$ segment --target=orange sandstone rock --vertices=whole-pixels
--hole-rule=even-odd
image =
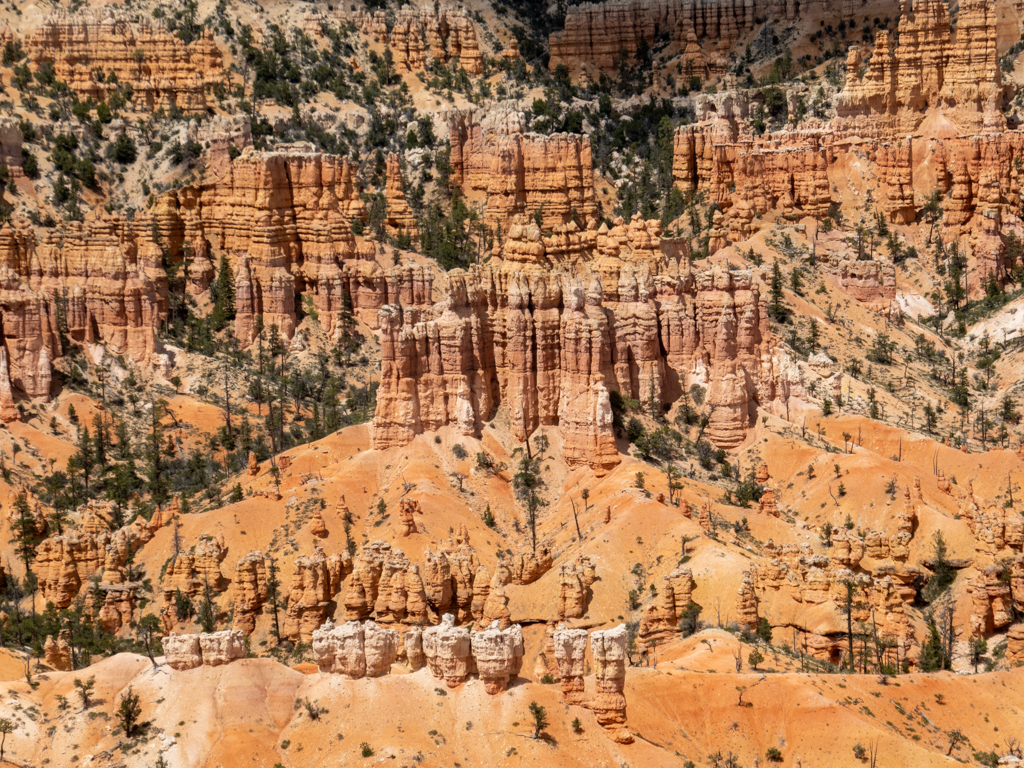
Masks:
[[[524,643],[520,625],[513,625],[503,631],[496,621],[482,631],[477,631],[470,634],[471,651],[477,672],[489,695],[495,695],[505,690],[509,682],[517,676],[520,669],[524,652]]]
[[[427,664],[435,678],[445,680],[447,686],[453,688],[462,684],[473,670],[473,660],[471,650],[470,631],[465,628],[455,626],[455,616],[449,613],[443,616],[440,624],[424,629],[422,638]]]
[[[170,109],[176,107],[187,113],[204,111],[207,106],[205,88],[221,82],[223,75],[222,55],[214,42],[212,32],[206,29],[200,39],[187,46],[161,23],[143,16],[135,28],[126,15],[108,7],[96,13],[90,10],[70,14],[62,10],[51,13],[25,41],[25,48],[36,67],[51,61],[57,78],[66,83],[80,98],[104,101],[116,91],[116,85],[131,85],[134,106],[140,110]],[[116,75],[116,79],[94,77],[97,69]]]
[[[946,117],[968,133],[1005,129],[1005,122],[1000,112],[1002,101],[1002,83],[996,48],[996,16],[994,0],[969,0],[961,4],[954,32],[945,0],[919,0],[905,9],[898,24],[899,43],[892,49],[888,31],[877,32],[870,64],[864,69],[864,57],[858,45],[851,47],[847,59],[847,79],[845,87],[836,100],[837,121],[844,131],[868,137],[890,138],[911,133],[916,129],[930,108],[942,108]]]
[[[572,629],[561,625],[554,631],[554,656],[557,666],[564,701],[568,704],[582,705],[585,701],[584,686],[584,676],[586,672],[586,662],[587,631],[583,629]]]
[[[72,669],[72,658],[71,649],[68,641],[70,634],[68,630],[61,630],[56,641],[51,636],[47,636],[44,646],[44,659],[47,665],[56,670],[63,671],[67,671]]]
[[[256,619],[267,597],[267,563],[262,552],[254,551],[242,557],[238,562],[232,583],[234,608],[233,617],[233,628],[240,630],[246,635],[250,635],[255,629]]]
[[[1024,624],[1016,624],[1011,626],[1008,632],[1008,639],[1005,657],[1010,668],[1024,666]]]
[[[389,231],[393,234],[403,232],[414,238],[418,236],[417,221],[405,197],[403,177],[398,155],[394,153],[390,153],[387,158],[386,169],[386,184],[385,191],[387,214],[385,223]]]
[[[287,610],[282,623],[282,635],[307,642],[311,640],[313,631],[319,627],[327,617],[330,603],[334,596],[331,590],[332,582],[327,559],[319,549],[313,556],[299,556],[295,561],[289,589]]]
[[[309,524],[309,529],[312,534],[319,538],[323,538],[328,535],[328,531],[319,508],[314,510],[314,511]]]
[[[474,190],[485,191],[487,196],[486,223],[504,235],[509,232],[513,216],[522,214],[532,217],[535,211],[541,210],[544,231],[568,224],[574,214],[583,225],[596,217],[597,207],[594,194],[591,149],[588,137],[572,134],[540,135],[526,132],[525,116],[515,108],[503,106],[484,114],[473,111],[451,113],[449,117],[449,137],[454,180],[467,195]]]
[[[607,730],[615,741],[625,744],[632,743],[633,737],[626,725],[626,701],[623,693],[625,677],[627,632],[624,624],[613,629],[593,632],[590,636],[597,690],[596,695],[586,702],[586,706],[594,711],[598,723]]]

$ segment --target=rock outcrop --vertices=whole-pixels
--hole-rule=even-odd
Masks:
[[[336,554],[326,557],[319,548],[313,556],[299,556],[295,561],[289,587],[287,606],[281,629],[283,636],[310,642],[313,631],[322,625],[330,613],[331,604],[340,587],[343,565],[341,556]]]
[[[1005,130],[1005,120],[1001,113],[1003,90],[996,46],[997,17],[994,0],[966,0],[960,3],[956,26],[954,31],[945,0],[916,0],[904,4],[898,27],[898,43],[893,47],[889,31],[876,32],[874,49],[868,64],[859,46],[851,46],[847,58],[847,78],[845,87],[835,100],[838,128],[848,135],[889,139],[910,134],[918,127],[930,109],[942,109],[944,117],[969,134]]]
[[[589,590],[597,578],[595,565],[587,555],[582,555],[573,562],[565,564],[559,567],[559,592],[556,609],[556,618],[560,621],[577,618],[582,618],[586,615],[589,602]]]
[[[575,218],[581,227],[596,219],[597,205],[594,193],[590,138],[574,134],[541,135],[527,131],[525,115],[513,107],[502,106],[483,114],[472,110],[452,113],[449,117],[449,138],[453,181],[469,196],[474,190],[486,192],[486,223],[497,231],[501,241],[508,235],[513,217],[523,215],[532,218],[539,211],[543,230],[548,231],[567,224]]]
[[[16,219],[0,227],[0,316],[7,359],[7,377],[14,391],[36,400],[49,397],[53,362],[64,353],[57,325],[58,310],[67,323],[67,335],[72,341],[104,344],[113,355],[123,355],[149,367],[156,358],[155,330],[166,308],[167,282],[158,247],[154,246],[150,216],[140,212],[132,222],[101,210],[84,222],[70,222],[63,232],[49,231],[40,243],[28,221]],[[0,387],[6,389],[7,381],[0,381]]]
[[[691,63],[690,71],[700,76],[702,71],[691,64],[698,60],[708,72],[708,60],[723,59],[743,33],[753,29],[765,18],[792,21],[809,6],[805,0],[693,0],[683,3],[660,0],[609,0],[599,3],[584,3],[568,7],[563,31],[550,34],[549,42],[551,54],[549,67],[553,70],[560,64],[573,69],[587,64],[609,74],[618,71],[620,58],[624,54],[629,62],[635,64],[638,51],[652,49],[661,35],[670,34],[687,52],[686,60]],[[844,3],[828,2],[825,6],[839,12]],[[723,71],[726,63],[714,61],[714,72]],[[690,53],[688,42],[697,47],[698,54]],[[698,40],[708,49],[702,52]]]
[[[198,634],[182,634],[180,635],[171,635],[163,638],[162,643],[164,654],[168,664],[174,670],[181,671],[200,667],[203,663]]]
[[[639,633],[644,640],[663,639],[674,636],[679,632],[679,622],[692,603],[692,595],[695,585],[691,568],[677,568],[664,577],[664,581],[656,602],[646,609],[640,622]]]
[[[207,106],[206,87],[221,83],[223,76],[223,59],[210,30],[204,30],[199,39],[187,45],[175,34],[167,30],[161,21],[143,15],[135,26],[127,15],[107,6],[95,12],[90,10],[71,13],[61,10],[51,13],[25,41],[25,48],[35,68],[50,62],[57,80],[65,82],[79,98],[103,102],[129,85],[133,105],[140,111],[171,110],[177,108],[186,113],[205,112]],[[107,74],[101,78],[94,76],[97,70]]]
[[[201,666],[220,666],[245,657],[246,649],[243,633],[237,630],[224,630],[219,632],[211,633],[170,635],[162,639],[163,649],[168,665],[173,669],[178,671],[191,669]]]
[[[446,65],[457,63],[471,75],[480,75],[483,71],[483,61],[475,26],[465,9],[434,5],[433,10],[403,6],[397,12],[389,35],[383,11],[371,15],[365,12],[357,15],[356,24],[363,32],[388,45],[393,54],[397,71],[422,71],[432,59]]]
[[[626,701],[623,692],[625,679],[627,632],[625,625],[621,625],[613,629],[593,632],[590,637],[597,691],[595,695],[585,703],[593,711],[598,722],[611,736],[616,742],[625,744],[632,743],[633,737],[626,725]]]
[[[567,704],[582,705],[585,701],[584,677],[586,673],[586,659],[587,631],[583,629],[576,629],[559,626],[554,633],[554,658],[557,665],[563,698]]]
[[[238,659],[244,658],[246,654],[246,648],[243,633],[237,630],[224,630],[219,632],[209,633],[203,633],[199,635],[199,643],[203,666],[217,666],[227,664]]]
[[[708,401],[715,409],[706,435],[716,444],[728,448],[741,442],[757,408],[780,407],[799,382],[793,380],[789,360],[772,339],[760,274],[711,268],[701,272],[680,272],[658,251],[644,250],[652,243],[646,226],[635,229],[620,221],[614,228],[597,230],[588,265],[597,273],[588,280],[551,274],[544,246],[538,248],[531,264],[512,252],[500,265],[448,272],[447,300],[428,313],[390,306],[381,311],[382,376],[374,422],[373,445],[381,450],[406,444],[418,433],[451,424],[467,435],[477,434],[499,403],[506,404],[513,436],[521,441],[544,425],[558,425],[565,441],[564,455],[569,466],[587,464],[602,472],[617,463],[608,390],[643,401],[669,402],[697,381],[708,387]]]
[[[44,659],[46,664],[56,670],[67,671],[72,669],[72,653],[69,641],[70,634],[68,630],[60,631],[56,640],[51,636],[47,636],[44,646]]]
[[[513,625],[503,631],[496,621],[482,631],[472,632],[470,636],[471,651],[478,675],[488,694],[493,695],[503,692],[510,681],[518,676],[521,669],[524,652],[524,642],[520,625]]]
[[[386,167],[386,183],[385,194],[387,214],[385,223],[389,231],[393,234],[406,234],[414,238],[418,236],[417,220],[405,198],[404,183],[398,155],[394,153],[390,153],[387,158]]]
[[[428,667],[435,678],[444,680],[448,688],[454,688],[462,684],[474,670],[470,632],[467,628],[455,626],[455,616],[449,613],[443,616],[440,624],[423,630],[422,639],[423,649]]]
[[[381,626],[371,621],[363,623],[352,621],[336,626],[329,621],[312,633],[312,648],[320,672],[340,674],[350,679],[358,679],[364,677],[378,677],[388,674],[399,653],[399,635],[395,630]]]
[[[312,535],[318,538],[323,538],[328,535],[328,531],[320,509],[318,508],[314,510],[314,511],[309,524],[309,530]]]
[[[1009,628],[1005,658],[1008,665],[1012,668],[1024,666],[1024,624],[1015,624]]]
[[[241,631],[248,637],[255,629],[257,618],[267,598],[267,564],[262,552],[255,551],[247,554],[239,560],[232,583],[234,608],[233,617],[233,628]]]

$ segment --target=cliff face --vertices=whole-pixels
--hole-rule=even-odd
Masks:
[[[967,0],[961,2],[955,30],[951,26],[947,4],[942,0],[903,0],[897,43],[894,48],[888,32],[878,32],[869,62],[859,46],[852,47],[848,53],[846,86],[835,101],[839,128],[850,135],[887,138],[914,132],[930,108],[941,108],[944,115],[966,132],[1005,129],[1005,121],[1000,112],[1003,91],[996,47],[996,17],[995,0]]]
[[[673,175],[676,185],[686,193],[705,191],[724,213],[712,232],[711,251],[748,238],[757,230],[756,218],[776,209],[788,219],[798,219],[806,216],[825,217],[832,203],[826,138],[821,131],[776,132],[762,137],[735,136],[727,120],[717,120],[713,122],[679,127],[674,136]]]
[[[19,220],[0,229],[0,325],[7,354],[10,384],[31,398],[44,398],[49,395],[52,361],[63,353],[58,329],[65,321],[67,335],[76,341],[106,344],[113,354],[122,354],[149,365],[155,352],[155,330],[167,304],[167,281],[161,265],[159,248],[153,243],[149,216],[140,213],[132,223],[102,212],[85,223],[71,222],[62,237],[53,231],[38,245],[31,224]]]
[[[147,212],[138,211],[131,222],[98,209],[84,223],[70,222],[63,232],[49,231],[40,243],[30,223],[17,219],[0,229],[0,326],[6,358],[6,377],[0,364],[0,392],[10,387],[34,399],[49,396],[52,362],[63,354],[59,329],[66,321],[66,334],[73,341],[105,344],[111,352],[150,366],[160,363],[154,332],[168,311],[168,286],[164,261],[186,258],[186,290],[196,297],[207,291],[214,276],[214,254],[225,253],[235,277],[237,310],[234,332],[244,347],[254,340],[256,316],[262,314],[265,328],[275,324],[286,339],[294,334],[303,295],[309,295],[327,335],[335,334],[346,310],[375,327],[380,308],[390,303],[422,308],[431,305],[432,273],[427,267],[400,266],[384,269],[377,263],[375,243],[357,244],[349,222],[366,216],[354,167],[347,159],[320,154],[301,144],[269,152],[246,150],[240,158],[222,163],[222,172],[209,182],[168,192]],[[388,191],[392,222],[414,230],[415,221],[404,199],[397,162],[390,163]],[[238,134],[223,125],[225,153]],[[4,394],[4,419],[17,414]]]
[[[414,307],[429,304],[432,278],[427,270],[400,266],[385,271],[376,261],[376,247],[370,242],[358,247],[349,222],[366,217],[355,167],[348,159],[315,152],[309,145],[297,144],[266,152],[248,151],[227,166],[223,174],[211,182],[165,195],[162,226],[173,255],[186,243],[198,258],[215,251],[226,253],[235,276],[237,310],[234,332],[244,347],[255,339],[255,317],[262,313],[265,328],[274,324],[287,339],[293,335],[303,294],[310,296],[326,334],[334,334],[347,302],[358,318],[375,325],[378,310],[391,301]],[[411,226],[415,223],[401,193],[400,177],[390,173],[388,188],[395,222]],[[201,283],[194,290],[206,290]]]
[[[468,195],[475,191],[486,192],[486,223],[503,234],[508,232],[513,217],[520,214],[533,216],[540,211],[545,231],[565,224],[575,217],[582,226],[597,216],[597,206],[594,195],[591,151],[589,138],[574,134],[558,134],[546,136],[526,132],[526,117],[516,109],[500,108],[483,115],[470,111],[453,113],[449,118],[449,136],[454,182]]]
[[[483,64],[475,27],[464,9],[452,9],[443,6],[434,10],[419,10],[409,7],[403,7],[398,11],[388,43],[393,51],[398,71],[415,71],[424,69],[429,60],[433,59],[446,64],[456,59],[469,75],[480,75],[483,71]]]
[[[162,24],[143,16],[135,29],[126,15],[106,7],[95,14],[90,11],[72,14],[62,11],[53,12],[25,42],[26,51],[36,67],[52,62],[57,79],[65,82],[81,98],[91,97],[99,102],[115,91],[118,85],[131,85],[135,108],[148,111],[176,107],[186,112],[203,111],[207,106],[205,87],[221,81],[223,72],[222,56],[209,32],[190,45],[185,45],[177,36],[166,31]],[[97,69],[116,75],[116,82],[109,77],[100,82],[94,74]],[[140,59],[135,57],[138,50],[144,52]]]
[[[690,35],[715,47],[721,52],[727,52],[743,33],[754,29],[762,18],[791,21],[814,5],[796,0],[695,0],[684,3],[667,0],[612,0],[602,3],[585,3],[569,7],[566,15],[564,29],[549,36],[551,55],[549,66],[552,70],[560,64],[572,67],[587,64],[608,72],[616,71],[623,50],[631,60],[642,47],[652,47],[659,38],[671,36],[684,46]],[[832,2],[826,5],[841,7],[844,3]]]
[[[378,44],[387,44],[393,54],[398,72],[422,71],[432,59],[447,65],[456,61],[469,75],[480,75],[483,71],[483,61],[475,26],[465,9],[434,5],[432,9],[419,9],[403,5],[396,13],[390,35],[388,31],[388,22],[384,11],[369,12],[365,11],[355,12],[350,18],[358,30]]]
[[[693,382],[707,386],[714,413],[707,435],[719,445],[734,446],[741,441],[758,405],[767,406],[784,391],[758,279],[751,272],[684,272],[660,252],[657,223],[636,219],[627,225],[620,219],[613,228],[581,233],[570,231],[543,238],[535,226],[514,221],[500,261],[447,274],[446,300],[427,311],[389,306],[381,310],[382,378],[374,424],[374,447],[383,449],[406,444],[418,433],[454,423],[465,435],[476,433],[498,405],[506,407],[514,436],[523,441],[540,426],[558,426],[565,441],[565,460],[571,465],[587,464],[601,471],[617,464],[609,395],[611,389],[641,401],[671,402]],[[576,265],[560,256],[575,242]]]

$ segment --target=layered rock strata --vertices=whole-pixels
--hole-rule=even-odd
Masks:
[[[582,226],[596,219],[597,205],[594,193],[592,159],[589,137],[572,134],[542,135],[528,132],[525,115],[514,107],[503,106],[481,114],[473,110],[452,112],[449,116],[449,140],[454,181],[467,196],[478,190],[486,193],[486,222],[504,240],[514,216],[522,214],[532,218],[539,213],[545,232],[564,225],[574,219]]]
[[[444,680],[448,688],[455,688],[462,684],[474,670],[474,664],[469,629],[455,625],[455,617],[451,614],[445,614],[439,625],[423,629],[422,639],[423,649],[428,667],[435,678]]]
[[[483,70],[482,58],[475,27],[466,10],[435,6],[435,11],[424,10],[418,11],[405,6],[398,11],[391,33],[390,44],[395,53],[396,65],[409,71],[423,69],[430,58],[447,64],[456,59],[461,67],[471,75],[480,75]]]
[[[30,398],[45,399],[50,395],[53,361],[64,353],[58,331],[58,314],[67,321],[67,334],[73,341],[105,344],[112,354],[126,356],[147,366],[157,361],[155,331],[167,307],[167,279],[161,263],[161,253],[153,239],[150,215],[140,214],[131,222],[100,210],[86,222],[70,222],[62,233],[52,231],[38,244],[32,226],[25,220],[15,220],[0,227],[0,323],[7,360],[7,381],[0,382],[2,389],[8,386]]]
[[[521,669],[524,652],[524,639],[519,625],[513,625],[504,630],[499,627],[498,622],[494,622],[482,631],[472,632],[470,636],[471,651],[479,678],[484,684],[486,692],[491,695],[503,692],[510,681],[517,677]]]
[[[483,71],[483,61],[475,26],[465,9],[434,5],[432,10],[403,6],[398,10],[390,27],[383,11],[373,13],[357,12],[353,20],[360,31],[380,43],[386,43],[393,54],[398,72],[422,71],[432,60],[445,64],[457,63],[471,75],[480,75]]]
[[[223,59],[210,30],[205,30],[199,39],[187,45],[160,22],[143,15],[135,26],[128,16],[108,7],[95,12],[88,10],[70,14],[62,10],[51,13],[25,41],[25,48],[35,67],[51,62],[56,79],[65,83],[83,100],[105,101],[120,88],[130,85],[133,104],[137,109],[147,111],[180,109],[185,112],[203,112],[207,107],[206,88],[223,81]],[[106,73],[103,78],[95,77],[96,70]]]
[[[564,458],[569,465],[587,464],[602,472],[619,462],[611,422],[610,389],[645,402],[670,402],[694,382],[708,387],[713,414],[707,437],[722,447],[733,447],[741,441],[757,407],[770,408],[800,388],[784,355],[771,337],[760,274],[714,268],[694,273],[663,256],[647,222],[618,223],[592,231],[592,239],[579,238],[575,265],[524,223],[514,223],[500,262],[447,273],[446,300],[428,312],[389,306],[381,310],[382,376],[374,422],[373,446],[385,449],[406,444],[417,434],[454,423],[463,434],[476,435],[500,403],[508,410],[512,434],[521,442],[541,426],[558,426],[564,438]]]
[[[339,593],[346,563],[342,555],[336,553],[326,557],[318,548],[312,556],[299,556],[294,562],[287,599],[287,607],[282,623],[281,632],[283,636],[309,642],[312,638],[313,632],[322,625],[332,611],[334,597]]]
[[[929,109],[938,108],[965,133],[1005,130],[1005,120],[1001,113],[1003,90],[996,46],[997,15],[994,0],[966,0],[959,5],[956,28],[952,28],[947,3],[941,0],[904,0],[898,28],[898,43],[893,47],[889,31],[877,32],[869,64],[860,46],[852,46],[848,54],[846,86],[835,101],[839,126],[845,133],[874,138],[891,138],[912,133],[919,126]]]
[[[611,0],[601,3],[586,3],[570,6],[566,14],[564,29],[549,36],[551,54],[549,67],[590,65],[609,73],[618,71],[620,58],[624,55],[631,61],[636,58],[638,51],[651,49],[662,36],[671,35],[679,43],[700,39],[719,54],[726,54],[743,34],[755,28],[763,18],[792,21],[809,5],[798,0],[692,0],[684,3],[665,0]],[[831,10],[840,11],[846,3],[830,2],[825,5]]]
[[[557,667],[563,698],[567,704],[582,705],[585,701],[584,677],[587,671],[586,662],[587,630],[583,629],[567,628],[561,625],[554,631],[554,657]]]
[[[690,568],[677,568],[664,577],[664,582],[658,596],[658,600],[646,609],[640,622],[639,633],[644,640],[659,640],[674,636],[679,630],[679,622],[692,603],[693,590],[696,585]]]

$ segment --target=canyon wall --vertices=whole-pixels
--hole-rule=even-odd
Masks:
[[[374,423],[373,447],[384,449],[407,444],[416,434],[453,423],[466,435],[477,434],[499,404],[507,409],[513,436],[523,441],[540,426],[557,426],[563,435],[565,460],[571,465],[587,464],[602,472],[618,463],[609,394],[613,390],[643,402],[669,403],[694,382],[706,386],[713,413],[706,435],[719,446],[734,446],[741,442],[758,408],[789,396],[788,362],[771,337],[760,276],[747,271],[726,271],[716,267],[696,272],[661,254],[658,222],[635,220],[580,232],[572,224],[544,238],[536,226],[515,220],[500,255],[485,266],[447,273],[446,300],[427,310],[389,306],[381,310],[382,377]]]
[[[155,331],[167,307],[167,278],[162,266],[160,247],[153,241],[151,217],[140,211],[132,222],[101,211],[84,223],[70,222],[62,236],[52,229],[40,243],[30,222],[18,219],[0,228],[0,326],[3,346],[6,351],[10,384],[30,398],[48,398],[51,381],[51,363],[63,353],[61,330],[73,341],[105,344],[113,355],[122,354],[148,365],[156,363]]]
[[[398,71],[414,71],[423,70],[431,59],[447,64],[457,60],[460,66],[470,75],[480,75],[483,71],[483,62],[475,27],[466,10],[441,6],[431,10],[419,10],[406,5],[398,10],[390,36],[386,41],[393,52]]]
[[[846,134],[874,138],[892,138],[914,132],[923,121],[928,110],[937,108],[965,133],[1005,130],[1005,120],[1001,113],[1003,89],[996,48],[996,17],[995,0],[965,0],[961,1],[955,31],[952,27],[946,0],[903,0],[896,46],[887,30],[877,33],[870,61],[859,46],[852,46],[848,54],[846,85],[835,101],[837,115],[836,128]]]
[[[756,219],[776,209],[786,218],[795,220],[808,216],[824,218],[832,205],[827,138],[822,131],[813,130],[773,132],[757,138],[746,134],[739,137],[726,119],[679,127],[674,134],[673,175],[676,185],[685,193],[705,192],[720,209],[711,236],[711,253],[731,243],[746,240],[759,229]]]
[[[852,0],[831,0],[815,3],[804,0],[687,0],[683,2],[668,0],[610,0],[600,3],[583,3],[567,8],[563,30],[549,34],[550,70],[562,64],[572,69],[582,66],[592,66],[608,74],[618,73],[621,56],[625,53],[630,64],[635,64],[638,52],[655,47],[660,42],[671,39],[683,54],[683,63],[694,62],[686,73],[704,77],[721,75],[727,68],[727,55],[743,36],[758,29],[768,19],[780,25],[787,24],[812,16],[833,24],[839,20],[852,21],[857,14],[878,13],[878,8],[865,9],[863,3]]]
[[[807,3],[796,0],[693,0],[689,2],[673,2],[669,0],[612,0],[602,3],[585,3],[568,7],[566,14],[564,29],[549,36],[551,56],[549,66],[552,70],[559,65],[574,67],[585,63],[607,72],[616,72],[623,50],[632,62],[641,47],[652,47],[659,38],[670,37],[681,43],[691,31],[696,38],[715,44],[720,51],[727,52],[742,34],[756,28],[764,18],[792,21],[807,10]]]
[[[275,325],[287,339],[294,334],[303,295],[309,296],[324,331],[330,336],[337,332],[339,320],[346,310],[375,326],[379,309],[390,302],[419,307],[430,305],[432,278],[429,268],[403,266],[384,269],[376,262],[377,248],[373,242],[357,243],[350,223],[367,217],[355,165],[346,158],[323,154],[302,143],[264,152],[247,150],[213,180],[196,187],[187,187],[163,196],[162,228],[173,256],[186,245],[193,259],[191,270],[204,273],[191,290],[205,291],[213,274],[212,265],[223,251],[235,275],[236,299],[235,334],[244,348],[256,338],[256,315],[262,315],[265,328]],[[391,162],[389,177],[390,209],[396,225],[413,227],[415,222],[405,204],[397,162]],[[208,265],[201,270],[196,262]]]
[[[468,197],[482,191],[486,197],[486,223],[504,237],[516,215],[534,216],[540,213],[545,231],[575,219],[581,227],[596,219],[598,211],[594,194],[591,150],[589,137],[573,134],[556,134],[548,136],[527,132],[525,114],[507,105],[482,114],[472,110],[456,111],[448,115],[453,180]]]
[[[120,87],[130,85],[133,93],[132,103],[138,110],[151,111],[176,107],[186,112],[203,111],[208,107],[206,88],[224,80],[223,58],[209,31],[190,45],[183,43],[177,35],[168,32],[161,21],[142,16],[138,20],[108,7],[95,12],[88,10],[71,14],[62,10],[53,12],[24,42],[26,51],[36,69],[46,63],[52,63],[56,78],[64,82],[80,97],[103,101]],[[97,69],[103,72],[104,78],[96,78]]]

